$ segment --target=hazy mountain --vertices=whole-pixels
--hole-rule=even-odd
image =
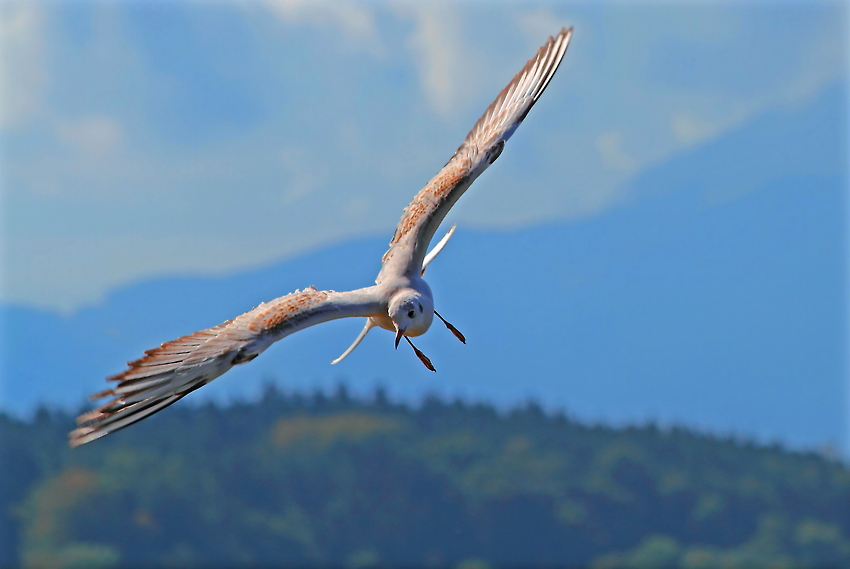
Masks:
[[[362,321],[341,321],[316,327],[282,341],[249,365],[240,367],[189,398],[251,396],[271,377],[284,388],[327,387],[341,379],[364,392],[380,381],[395,398],[415,398],[430,390],[508,405],[529,396],[583,418],[616,422],[652,419],[781,440],[794,445],[846,444],[846,330],[846,86],[841,83],[802,106],[760,116],[731,133],[695,148],[639,176],[629,188],[629,204],[593,219],[501,232],[476,232],[461,228],[428,273],[439,311],[467,335],[468,345],[462,346],[438,323],[416,344],[431,357],[439,373],[428,372],[404,344],[394,352],[389,333],[375,330],[349,359],[334,368],[328,365],[360,331]],[[371,284],[389,235],[337,245],[265,268],[222,277],[156,279],[117,290],[102,303],[67,317],[23,307],[3,306],[4,347],[2,408],[19,413],[30,411],[39,403],[74,406],[125,363],[165,340],[219,323],[264,301],[308,285],[341,290]],[[465,199],[474,200],[483,187],[476,186]]]

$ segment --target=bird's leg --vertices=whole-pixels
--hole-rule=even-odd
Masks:
[[[367,317],[367,321],[365,326],[358,336],[347,350],[340,356],[336,359],[331,362],[331,365],[337,364],[349,355],[359,344],[371,329],[377,325],[371,320],[373,319]]]
[[[463,334],[456,328],[452,324],[447,321],[438,313],[435,310],[434,313],[445,325],[453,334],[455,337],[465,344],[466,340]]]
[[[407,336],[404,336],[405,340],[410,344],[414,351],[417,356],[428,369],[436,373],[436,370],[428,357],[423,354],[412,342]]]
[[[442,250],[448,242],[456,229],[456,225],[453,225],[446,234],[437,244],[425,257],[422,265],[421,276],[423,276],[427,267]]]

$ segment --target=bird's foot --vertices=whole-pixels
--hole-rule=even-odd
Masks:
[[[434,372],[436,372],[435,368],[428,357],[417,348],[407,336],[404,336],[405,340],[410,344],[414,351],[416,355],[425,366],[425,367]]]
[[[453,334],[453,335],[463,343],[466,344],[466,340],[464,335],[455,327],[450,323],[443,318],[440,314],[434,311],[434,313],[445,325]]]

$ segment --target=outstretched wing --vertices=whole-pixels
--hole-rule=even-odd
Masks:
[[[111,388],[96,394],[91,398],[113,397],[108,403],[77,418],[78,428],[69,434],[69,445],[77,446],[104,436],[138,421],[168,406],[226,372],[235,365],[252,360],[274,342],[301,329],[337,318],[375,315],[381,310],[382,304],[376,286],[349,292],[320,291],[311,287],[262,304],[248,312],[214,327],[182,337],[145,352],[144,357],[128,363],[129,369],[106,380],[118,383]]]
[[[569,44],[572,33],[571,28],[561,30],[556,38],[550,38],[514,77],[476,123],[454,155],[438,174],[419,192],[405,209],[383,260],[383,266],[378,278],[378,283],[388,274],[419,274],[428,245],[440,223],[453,205],[477,177],[499,157],[504,145],[541,95],[556,71]]]

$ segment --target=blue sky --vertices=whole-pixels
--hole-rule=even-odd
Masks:
[[[2,175],[2,301],[67,311],[96,302],[113,287],[157,275],[229,272],[264,265],[323,245],[364,235],[391,234],[405,204],[452,153],[483,109],[543,40],[562,26],[575,25],[575,36],[560,71],[498,162],[457,206],[448,221],[479,228],[516,227],[603,215],[629,199],[629,181],[660,162],[727,132],[765,111],[801,105],[847,74],[847,11],[844,3],[482,3],[364,3],[285,0],[247,3],[155,2],[5,2],[0,6]]]

